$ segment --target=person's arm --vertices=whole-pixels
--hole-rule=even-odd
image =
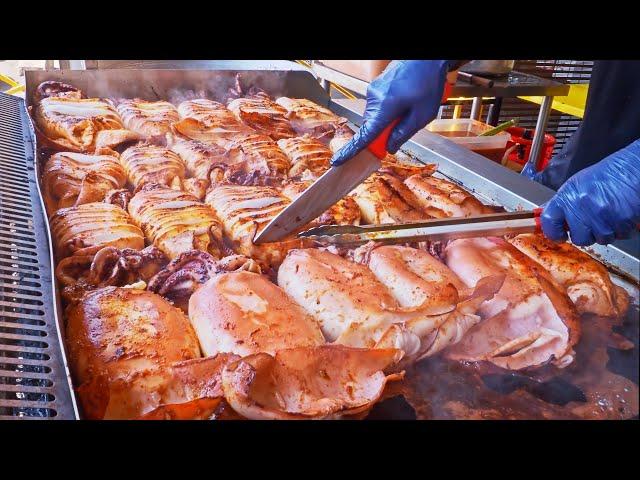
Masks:
[[[552,240],[561,241],[566,240],[565,221],[568,226],[572,243],[583,246],[595,243],[608,244],[616,239],[627,238],[640,221],[640,138],[626,147],[614,153],[592,166],[580,171],[568,179],[549,202],[543,206],[541,221],[544,234]]]
[[[403,60],[391,65],[383,73],[370,83],[367,92],[366,106],[363,118],[363,125],[350,141],[332,158],[332,166],[341,165],[362,150],[378,136],[396,118],[401,119],[393,130],[388,140],[387,149],[390,153],[394,153],[419,130],[435,118],[441,104],[447,73],[458,68],[464,61],[438,60]]]

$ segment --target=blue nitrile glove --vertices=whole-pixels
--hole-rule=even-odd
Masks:
[[[533,164],[533,162],[529,161],[525,164],[525,165],[520,174],[534,181],[537,181],[537,174],[540,172],[537,172]]]
[[[594,243],[609,244],[615,239],[627,238],[640,220],[640,140],[637,140],[626,147],[610,155],[601,161],[575,174],[566,181],[550,201],[544,207],[541,217],[542,228],[545,235],[554,241],[567,240],[567,235],[564,229],[564,221],[568,224],[572,242],[577,245],[590,245]]]
[[[401,118],[389,137],[387,149],[390,153],[394,153],[419,130],[425,126],[436,117],[440,106],[450,61],[442,60],[405,60],[391,66],[371,82],[367,90],[366,107],[363,118],[363,125],[350,141],[332,158],[332,165],[337,166],[342,164],[362,150],[376,138],[395,118]]]

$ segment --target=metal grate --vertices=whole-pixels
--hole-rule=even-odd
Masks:
[[[33,162],[32,142],[22,99],[0,93],[0,419],[35,418],[75,419],[67,374],[60,347],[53,308],[50,259],[43,215],[36,189]]]

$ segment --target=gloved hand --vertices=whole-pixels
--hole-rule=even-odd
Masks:
[[[553,198],[544,206],[541,221],[544,234],[551,239],[558,241],[568,239],[564,228],[564,221],[568,224],[572,242],[577,245],[587,246],[594,243],[609,244],[615,239],[627,238],[640,220],[640,139],[607,157],[601,161],[575,174],[564,183]]]
[[[401,118],[400,122],[395,126],[388,140],[387,149],[390,153],[394,153],[419,130],[436,117],[441,103],[449,62],[445,60],[408,60],[399,62],[371,82],[367,90],[367,101],[361,128],[354,136],[334,157],[332,161],[333,166],[341,165],[365,148],[370,143],[396,118]]]
[[[537,181],[537,176],[539,172],[537,172],[533,164],[533,162],[529,161],[525,164],[525,165],[520,174],[532,180]]]

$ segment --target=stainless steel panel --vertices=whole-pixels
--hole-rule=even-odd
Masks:
[[[282,96],[305,97],[325,106],[329,105],[329,96],[319,85],[310,71],[295,63],[288,62],[278,70],[244,70],[234,63],[227,62],[221,70],[196,69],[171,70],[161,69],[133,69],[30,71],[25,72],[27,106],[32,105],[35,90],[40,83],[46,80],[59,81],[72,84],[85,92],[88,96],[138,98],[149,100],[157,100],[162,99],[177,102],[190,95],[201,94],[213,99],[222,99],[236,83],[236,75],[240,75],[243,86],[253,86],[261,88],[274,97]]]

